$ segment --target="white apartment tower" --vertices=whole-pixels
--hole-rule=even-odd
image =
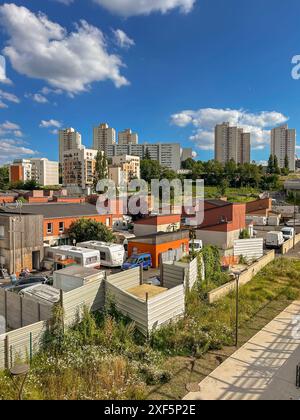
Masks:
[[[296,142],[296,129],[289,129],[287,124],[282,126],[273,129],[271,133],[271,155],[276,156],[278,160],[279,165],[280,169],[285,167],[286,156],[288,158],[289,166],[290,171],[295,171],[295,164]]]
[[[41,186],[54,186],[59,185],[59,166],[58,162],[50,161],[45,158],[33,158],[31,159],[23,159],[15,160],[9,167],[9,174],[10,182],[26,182],[32,180],[36,181],[37,184]]]
[[[94,128],[93,131],[93,149],[100,151],[103,151],[107,156],[107,147],[116,144],[116,131],[114,128],[110,128],[108,124],[102,122],[99,126]]]
[[[68,129],[59,130],[59,162],[61,166],[63,164],[63,160],[64,152],[68,151],[69,150],[75,150],[75,149],[79,150],[83,147],[82,144],[82,137],[80,133],[78,132],[73,128],[66,128]]]
[[[118,144],[121,145],[137,145],[138,143],[138,135],[137,133],[133,133],[131,129],[126,129],[123,131],[118,133]]]
[[[231,127],[229,123],[224,123],[216,126],[215,131],[215,160],[223,164],[224,164],[232,160],[239,164],[250,163],[251,143],[251,138],[250,133],[244,133],[243,129],[238,127]]]

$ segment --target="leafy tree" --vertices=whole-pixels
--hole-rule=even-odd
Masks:
[[[8,167],[2,166],[4,167],[0,167],[0,189],[2,189],[4,190],[9,188],[9,171]]]
[[[279,165],[277,156],[274,156],[274,174],[280,175],[281,173]]]
[[[182,162],[182,169],[187,170],[192,170],[193,172],[194,166],[195,168],[196,163],[192,158],[188,158],[188,159]]]
[[[289,159],[287,155],[286,154],[285,159],[283,173],[284,175],[288,175],[290,171],[289,163]]]
[[[144,156],[144,160],[151,160],[151,157],[149,149],[147,148]]]
[[[222,197],[226,196],[226,193],[229,186],[229,183],[227,179],[225,177],[221,182],[218,188],[218,195],[219,193],[220,197]]]
[[[242,240],[245,239],[250,239],[250,235],[248,229],[243,229],[240,233],[240,237],[238,238]]]
[[[94,181],[94,188],[96,189],[98,182],[104,179],[108,179],[108,162],[106,157],[104,153],[100,151],[98,151],[96,158],[95,168]]]
[[[267,173],[269,174],[273,174],[274,172],[274,156],[272,155],[270,155],[268,162]]]
[[[146,182],[151,183],[152,178],[153,179],[160,179],[161,177],[162,169],[158,161],[148,160],[142,160],[141,163],[141,178],[145,180]]]
[[[91,219],[86,219],[82,218],[82,219],[76,221],[72,223],[68,231],[71,240],[76,240],[76,242],[83,242],[92,240],[97,241],[112,242],[115,238],[113,232],[103,224]]]

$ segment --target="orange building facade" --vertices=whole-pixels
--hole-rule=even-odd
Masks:
[[[149,253],[152,257],[152,268],[159,268],[161,261],[161,254],[170,251],[181,250],[183,254],[189,254],[189,232],[185,231],[179,231],[181,232],[169,233],[162,233],[155,235],[151,235],[133,239],[129,241],[128,248],[128,255],[129,257],[134,254]]]

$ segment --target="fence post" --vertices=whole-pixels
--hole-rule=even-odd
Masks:
[[[30,346],[30,364],[32,363],[33,353],[33,344],[32,333],[31,331],[29,336],[30,344],[29,342]]]
[[[5,291],[5,297],[4,295],[5,303],[4,302],[5,309],[4,307],[5,311],[5,316],[6,332],[8,329],[8,312],[7,297],[7,293],[9,292]]]
[[[9,336],[7,335],[5,339],[5,365],[8,370],[10,366],[9,365],[9,359],[10,361],[9,356]]]
[[[161,287],[164,287],[164,276],[163,263],[161,263],[160,266],[160,279]]]
[[[23,326],[23,299],[24,298],[20,297],[20,317],[21,329]]]
[[[143,280],[144,275],[143,264],[141,264],[140,267],[140,285],[143,285],[144,281],[143,282],[144,278]]]

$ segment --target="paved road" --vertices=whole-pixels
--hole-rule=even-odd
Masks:
[[[296,388],[296,367],[300,362],[300,328],[296,328],[300,326],[300,300],[292,304],[246,344],[228,359],[203,381],[199,384],[201,392],[190,393],[183,399],[190,400],[300,400],[300,390]]]

